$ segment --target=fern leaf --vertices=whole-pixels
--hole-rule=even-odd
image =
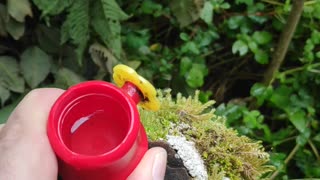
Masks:
[[[72,4],[73,0],[33,0],[34,4],[42,11],[42,16],[51,15],[55,15],[59,14]]]
[[[70,38],[73,44],[77,45],[77,49],[78,63],[81,64],[82,56],[85,49],[87,45],[87,42],[89,38],[89,0],[75,0],[71,6],[67,18],[62,27],[62,40],[66,41],[67,38]]]
[[[93,4],[93,6],[91,12],[91,24],[93,27],[95,31],[100,37],[103,41],[105,45],[109,48],[115,57],[119,59],[120,58],[121,50],[122,50],[121,43],[121,29],[120,22],[117,20],[113,20],[105,18],[101,2],[97,1]]]
[[[107,19],[115,20],[120,21],[128,19],[129,17],[126,13],[122,11],[122,10],[119,6],[115,0],[101,0],[103,11],[104,14]]]

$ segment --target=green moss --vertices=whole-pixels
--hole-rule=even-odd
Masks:
[[[145,127],[150,140],[166,139],[166,135],[183,135],[189,140],[195,142],[197,148],[205,162],[210,179],[215,179],[226,176],[232,179],[249,179],[247,180],[257,179],[267,172],[273,171],[273,167],[267,165],[269,158],[269,154],[265,152],[261,142],[255,141],[244,136],[240,136],[235,130],[225,127],[225,118],[214,115],[213,100],[203,104],[199,101],[198,90],[193,97],[183,97],[179,93],[176,99],[173,99],[169,90],[158,91],[161,108],[158,112],[150,112],[140,109],[141,120]]]

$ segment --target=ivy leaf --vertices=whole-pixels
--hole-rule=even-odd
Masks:
[[[89,1],[87,0],[75,0],[70,9],[69,8],[69,13],[66,20],[62,26],[62,42],[64,42],[68,39],[70,38],[75,45],[77,45],[77,50],[76,50],[78,58],[78,63],[82,65],[82,56],[85,49],[87,45],[87,42],[89,38]]]
[[[212,24],[213,14],[213,5],[210,3],[212,2],[206,1],[204,5],[204,6],[201,11],[200,18],[206,22],[208,24]]]
[[[85,80],[84,79],[84,78],[74,72],[69,69],[65,68],[60,68],[56,74],[55,79],[56,79],[55,82],[56,85],[61,88],[67,88],[71,86],[79,83]]]
[[[19,66],[17,62],[14,58],[7,56],[1,56],[0,59],[0,84],[4,87],[12,91],[20,93],[24,92],[24,79],[20,76],[19,75]]]
[[[269,56],[265,51],[261,50],[257,50],[255,53],[255,57],[254,55],[256,61],[261,64],[267,64],[269,61]]]
[[[21,22],[25,22],[25,17],[28,16],[32,17],[33,16],[31,8],[31,4],[30,4],[29,0],[8,0],[7,3],[8,12],[12,18],[13,17],[16,21]]]
[[[290,95],[292,91],[292,89],[287,86],[283,85],[282,85],[273,91],[271,98],[270,96],[270,102],[271,102],[277,107],[284,110],[287,108],[290,103]]]
[[[202,0],[198,1],[190,0],[181,0],[177,1],[170,1],[170,3],[169,5],[172,12],[177,19],[179,23],[181,28],[186,26],[199,19],[203,1]]]
[[[226,107],[225,104],[223,104],[219,105],[215,113],[217,115],[222,116],[226,116],[227,122],[229,124],[233,123],[234,122],[243,116],[243,113],[245,108],[243,106],[237,105],[230,103],[228,103]]]
[[[257,103],[260,107],[262,105],[265,100],[270,98],[272,94],[273,90],[271,86],[266,87],[266,86],[260,83],[255,83],[252,87],[250,91],[250,94],[253,96],[257,98]]]
[[[259,111],[255,110],[251,111],[244,111],[243,114],[243,120],[246,125],[246,127],[249,127],[251,129],[259,127],[259,125],[262,121],[263,119],[263,115],[261,115]]]
[[[129,17],[126,13],[122,11],[122,10],[119,6],[115,0],[101,0],[104,16],[108,19],[114,20],[121,21],[128,19]]]
[[[200,54],[200,52],[199,48],[198,48],[196,43],[192,41],[189,41],[185,43],[181,48],[181,52],[188,54],[186,53],[192,53],[196,55]]]
[[[6,88],[4,88],[0,83],[0,100],[1,104],[0,107],[4,105],[5,102],[9,99],[10,95],[10,91]]]
[[[50,71],[50,57],[43,51],[40,48],[36,47],[30,47],[23,52],[21,56],[21,60],[20,65],[25,79],[28,84],[31,88],[35,88],[46,78]]]
[[[233,54],[236,54],[238,51],[240,55],[241,56],[245,55],[248,51],[248,47],[246,43],[245,42],[241,40],[238,40],[233,44],[232,49]]]
[[[297,110],[294,112],[289,112],[289,118],[292,123],[296,128],[298,130],[302,133],[304,132],[307,127],[307,123],[306,114],[303,110]]]
[[[269,32],[263,31],[255,31],[252,37],[255,42],[257,42],[257,43],[262,45],[267,44],[272,40],[272,36]]]

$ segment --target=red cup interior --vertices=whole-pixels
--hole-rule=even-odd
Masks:
[[[130,125],[130,115],[122,104],[121,104],[112,97],[103,94],[99,94],[90,94],[81,96],[76,99],[66,108],[62,114],[62,124],[60,125],[61,135],[63,142],[70,150],[76,153],[86,155],[99,155],[110,151],[120,144],[126,136]]]

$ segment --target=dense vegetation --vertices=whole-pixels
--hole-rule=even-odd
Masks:
[[[0,5],[0,120],[5,120],[8,114],[27,92],[36,87],[57,87],[64,88],[81,81],[91,79],[101,79],[109,81],[112,66],[119,63],[128,64],[152,82],[158,88],[171,88],[173,93],[193,94],[195,89],[201,89],[200,100],[205,102],[212,98],[217,101],[217,115],[227,116],[227,125],[236,129],[242,134],[258,140],[262,140],[271,157],[271,163],[277,167],[277,171],[270,175],[270,179],[286,179],[310,177],[320,177],[320,126],[319,122],[320,80],[320,0],[260,0],[237,0],[233,1],[221,0],[178,0],[174,1],[146,0],[142,1],[138,0],[129,1],[119,0],[8,0]]]

